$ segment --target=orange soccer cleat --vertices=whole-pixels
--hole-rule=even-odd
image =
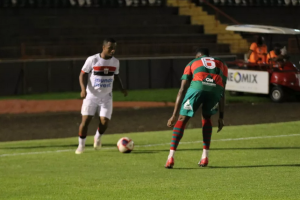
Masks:
[[[198,164],[200,167],[206,167],[208,164],[208,158],[207,157],[202,159],[201,159]]]
[[[174,164],[174,159],[175,158],[171,157],[167,160],[165,167],[166,168],[170,168],[168,169],[173,168]]]

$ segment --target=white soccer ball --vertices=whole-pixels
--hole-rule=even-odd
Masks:
[[[117,143],[118,150],[122,153],[130,153],[134,148],[134,143],[130,138],[126,137],[122,137],[122,139],[121,137]]]

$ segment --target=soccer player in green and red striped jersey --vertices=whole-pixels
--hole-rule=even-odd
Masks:
[[[203,151],[202,156],[198,164],[203,167],[208,165],[208,154],[210,145],[212,130],[211,116],[217,113],[218,108],[219,109],[218,132],[223,128],[224,124],[223,120],[224,112],[225,86],[227,81],[228,69],[224,62],[214,57],[209,57],[209,49],[199,49],[196,54],[196,58],[187,65],[184,71],[182,78],[181,87],[178,93],[172,117],[169,119],[167,125],[170,127],[174,127],[173,132],[169,156],[165,168],[172,168],[174,164],[174,155],[178,145],[183,135],[186,124],[191,117],[193,117],[198,108],[202,105],[202,124],[203,146]],[[177,121],[175,120],[179,112],[179,117]]]

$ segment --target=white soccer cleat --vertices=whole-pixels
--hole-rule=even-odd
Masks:
[[[84,146],[81,146],[79,145],[75,152],[75,154],[82,154],[84,150]]]
[[[101,149],[102,145],[101,143],[101,139],[100,138],[98,139],[94,139],[94,149],[97,150]]]

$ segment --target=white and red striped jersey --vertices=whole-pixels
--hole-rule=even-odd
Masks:
[[[82,73],[88,73],[88,81],[87,90],[86,88],[87,94],[86,99],[102,98],[108,95],[112,92],[114,78],[114,74],[119,74],[119,60],[114,57],[113,57],[109,59],[104,59],[100,57],[100,54],[95,54],[95,55],[88,57],[83,67],[82,68]]]

